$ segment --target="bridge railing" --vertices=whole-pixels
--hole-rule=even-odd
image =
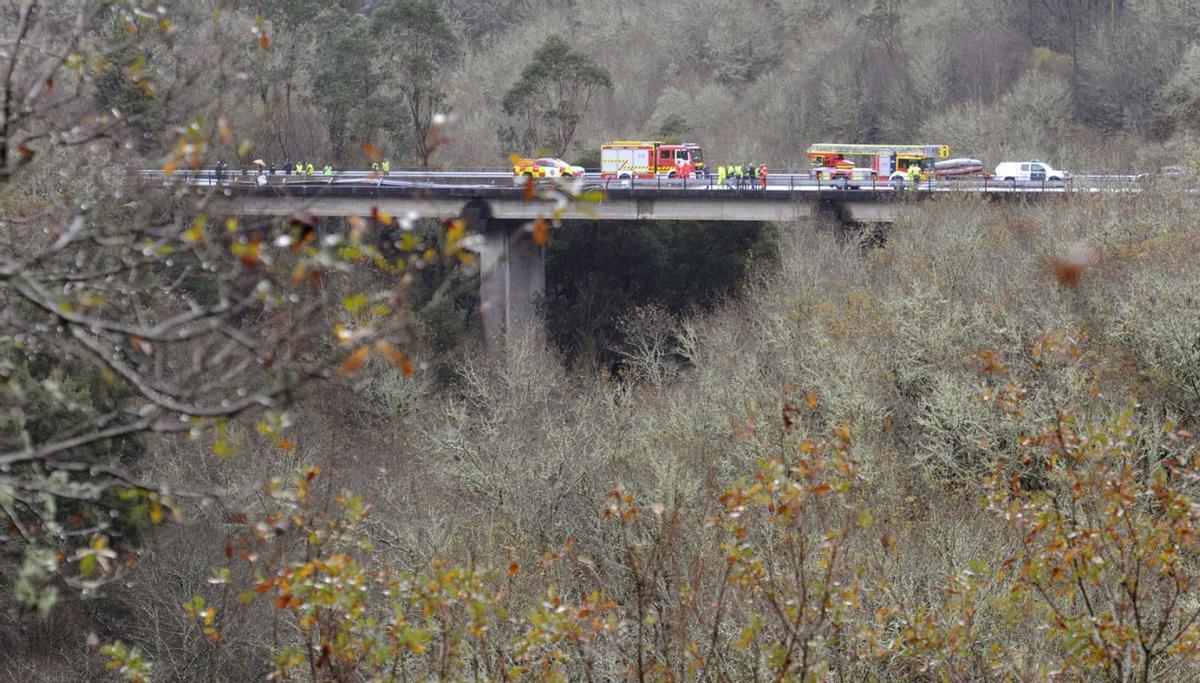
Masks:
[[[226,169],[220,174],[211,169],[197,170],[178,170],[169,174],[157,169],[135,172],[136,179],[144,183],[168,185],[180,184],[201,187],[251,188],[265,186],[326,187],[333,191],[340,187],[368,189],[405,188],[517,188],[527,179],[513,176],[509,170],[437,171],[402,170],[385,173],[366,171],[337,171],[328,176],[321,173],[304,175],[277,169],[273,174],[264,169]],[[761,178],[737,180],[729,179],[721,185],[715,173],[695,178],[603,179],[597,172],[584,175],[584,187],[638,191],[683,190],[691,192],[804,192],[835,193],[847,190],[895,193],[910,189],[908,183],[871,178],[844,183],[812,178],[806,173],[779,172],[767,174],[765,186]],[[1015,192],[1120,192],[1140,190],[1148,176],[1130,173],[1117,174],[1086,173],[1072,176],[1064,182],[1042,180],[1030,181],[1006,181],[980,176],[950,176],[923,180],[917,189],[927,192],[963,191],[996,193]]]

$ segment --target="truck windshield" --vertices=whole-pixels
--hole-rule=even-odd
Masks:
[[[691,158],[694,163],[698,163],[703,161],[701,149],[691,149]]]

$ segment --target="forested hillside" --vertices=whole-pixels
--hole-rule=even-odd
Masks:
[[[1200,676],[1200,203],[1200,6],[1190,0],[585,1],[581,0],[0,0],[0,680],[701,680],[1193,680]],[[510,154],[553,153],[594,166],[600,143],[647,136],[700,141],[711,163],[751,161],[802,171],[806,145],[820,141],[941,143],[988,163],[1039,156],[1067,169],[1150,173],[1124,190],[996,201],[964,191],[917,201],[898,195],[894,224],[569,222],[539,228],[548,242],[543,324],[485,347],[478,331],[479,262],[468,222],[437,216],[247,217],[220,213],[220,186],[188,187],[162,181],[179,171],[303,162],[342,168],[506,168]]]
[[[1160,162],[1195,163],[1200,63],[1200,9],[1190,0],[933,0],[928,2],[792,0],[734,3],[711,0],[597,2],[448,0],[442,4],[438,51],[430,52],[441,102],[435,108],[453,115],[453,134],[436,159],[443,165],[497,167],[517,148],[497,132],[519,122],[505,113],[505,96],[549,36],[557,35],[608,73],[612,86],[595,93],[566,153],[578,157],[608,140],[662,134],[700,140],[716,160],[758,159],[778,167],[801,168],[803,147],[817,141],[946,142],[958,153],[990,161],[1033,156],[1055,159],[1070,167],[1133,169]],[[402,94],[412,73],[400,56],[422,44],[414,34],[346,19],[324,3],[271,3],[275,48],[267,58],[255,57],[253,80],[262,98],[250,113],[276,154],[359,161],[340,137],[368,138],[412,162],[418,161]],[[348,15],[387,3],[342,1]],[[257,3],[245,1],[243,11],[253,15]]]

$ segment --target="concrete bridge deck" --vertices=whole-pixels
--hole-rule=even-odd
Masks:
[[[208,195],[210,210],[228,215],[284,216],[299,212],[332,217],[386,215],[469,219],[473,231],[480,234],[480,289],[485,336],[492,340],[520,325],[535,322],[534,303],[544,289],[544,253],[520,227],[531,219],[654,221],[688,220],[790,222],[819,216],[845,223],[893,223],[906,205],[944,195],[975,196],[998,201],[1037,201],[1106,193],[1126,193],[1142,191],[1130,176],[1076,177],[1064,187],[1039,184],[1008,185],[970,179],[927,181],[912,190],[877,184],[856,189],[838,189],[799,174],[770,174],[766,187],[734,189],[717,187],[714,179],[691,180],[659,179],[605,183],[596,177],[538,182],[529,189],[506,172],[395,172],[384,175],[346,171],[325,178],[255,172],[220,176],[210,172],[160,173],[143,171],[137,182],[185,186]]]

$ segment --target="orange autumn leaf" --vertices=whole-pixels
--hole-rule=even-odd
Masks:
[[[364,142],[362,145],[362,149],[366,156],[373,161],[378,161],[382,156],[378,149],[375,146],[368,142]]]
[[[391,215],[381,212],[378,206],[372,206],[371,211],[371,216],[373,220],[384,225],[390,225],[393,219]]]
[[[339,375],[344,376],[352,374],[362,367],[370,353],[370,347],[366,346],[361,346],[347,357],[339,369]]]
[[[262,50],[270,50],[270,39],[266,34],[262,34],[259,39],[259,43]]]
[[[391,344],[385,341],[381,340],[376,343],[377,350],[391,363],[400,370],[404,376],[412,376],[413,372],[413,367],[411,361],[408,356]]]
[[[514,562],[509,565],[508,570],[508,575],[511,577],[515,577],[519,571],[519,567],[518,563]]]
[[[540,247],[545,247],[550,243],[548,227],[546,221],[542,219],[537,219],[533,225],[533,239],[535,244]]]

